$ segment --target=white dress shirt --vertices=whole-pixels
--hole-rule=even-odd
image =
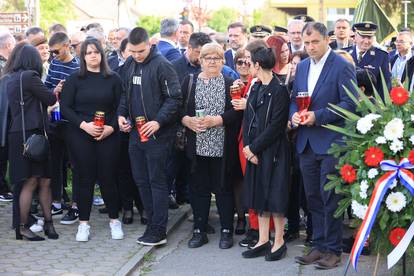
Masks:
[[[310,59],[310,66],[308,74],[308,93],[311,98],[317,82],[319,78],[326,61],[329,55],[332,50],[329,48],[328,50],[317,63],[312,59]]]
[[[412,56],[412,54],[411,49],[405,56],[401,56],[398,52],[397,57],[397,58],[392,68],[392,78],[398,78],[398,80],[401,80],[405,67],[407,60],[411,58]]]

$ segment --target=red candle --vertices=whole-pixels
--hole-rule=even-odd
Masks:
[[[139,116],[135,118],[136,123],[136,127],[140,136],[140,141],[143,142],[147,142],[149,140],[147,136],[142,133],[141,130],[142,126],[146,123],[146,118],[143,116]]]
[[[310,105],[310,97],[308,92],[298,92],[297,96],[296,97],[296,102],[299,110],[299,114],[302,114],[302,113],[307,111]],[[302,122],[306,119],[305,116],[303,116],[301,115],[301,122]]]
[[[94,119],[94,123],[96,126],[103,127],[105,123],[105,113],[100,111],[96,111],[95,114]]]
[[[241,91],[242,93],[240,86],[238,85],[234,85],[230,86],[230,93],[232,100],[239,99],[241,99]]]

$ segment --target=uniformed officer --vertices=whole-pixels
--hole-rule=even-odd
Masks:
[[[266,37],[270,36],[272,32],[271,28],[268,27],[263,25],[255,25],[250,28],[250,41],[261,39],[265,39]]]
[[[355,32],[355,45],[344,49],[351,54],[356,65],[358,67],[362,69],[366,69],[372,72],[378,81],[377,82],[376,88],[383,99],[383,90],[380,71],[382,71],[388,88],[389,90],[391,87],[391,77],[389,59],[387,52],[373,45],[375,40],[375,36],[377,25],[371,22],[363,22],[354,24],[353,28]]]

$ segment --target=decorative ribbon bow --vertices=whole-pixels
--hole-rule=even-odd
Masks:
[[[353,267],[356,271],[358,259],[365,243],[370,233],[385,195],[389,188],[397,177],[399,178],[401,184],[404,185],[414,196],[414,174],[409,171],[409,169],[413,169],[414,165],[410,163],[408,159],[404,157],[397,166],[395,160],[383,160],[380,164],[382,170],[387,172],[376,182],[366,214],[357,234],[355,240],[350,256]],[[414,235],[414,221],[408,230],[397,246],[394,249],[387,257],[388,265],[388,269],[395,265],[402,256],[408,247],[410,242]]]

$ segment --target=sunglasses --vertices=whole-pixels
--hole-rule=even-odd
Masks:
[[[49,53],[52,55],[59,55],[60,49],[58,50],[49,50]]]
[[[244,65],[248,67],[250,67],[250,62],[249,61],[239,60],[235,63],[240,66]]]

